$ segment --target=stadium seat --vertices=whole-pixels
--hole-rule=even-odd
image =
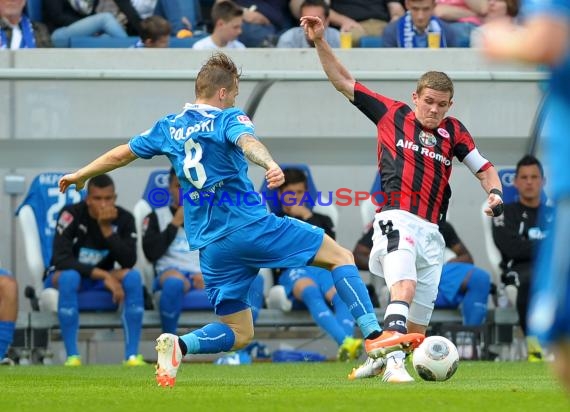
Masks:
[[[142,248],[142,232],[143,222],[146,216],[153,211],[154,207],[149,200],[152,196],[153,190],[160,189],[164,189],[168,190],[169,184],[169,170],[165,169],[153,171],[149,176],[142,197],[135,205],[133,211],[137,233],[138,240],[137,245],[137,254],[138,258],[137,265],[143,277],[143,281],[148,290],[153,290],[153,283],[155,274],[153,265],[145,258]],[[208,299],[205,290],[191,290],[184,295],[183,310],[201,310],[213,308]],[[159,296],[155,296],[156,302]]]
[[[51,260],[53,240],[59,213],[64,206],[81,201],[85,196],[85,191],[78,192],[74,190],[68,190],[65,194],[59,193],[58,182],[64,173],[46,172],[35,177],[24,200],[16,212],[17,217],[24,241],[25,253],[29,274],[33,282],[34,291],[33,296],[38,298],[40,310],[57,312],[58,290],[51,288],[43,289],[43,276]],[[102,290],[79,292],[79,310],[85,311],[90,310],[116,310],[117,306],[112,301],[112,293]]]
[[[29,17],[31,21],[39,22],[43,22],[43,9],[42,11],[43,4],[43,0],[27,0],[25,12],[28,17]]]
[[[485,244],[485,251],[487,255],[488,259],[491,264],[491,268],[495,279],[499,279],[502,272],[500,265],[502,259],[501,254],[499,250],[495,244],[493,239],[492,228],[492,219],[485,214],[485,210],[488,206],[486,198],[481,207],[481,216],[482,220],[483,232]]]
[[[314,200],[314,204],[307,204],[306,206],[318,213],[325,215],[331,218],[334,227],[338,227],[338,221],[339,217],[337,208],[332,202],[333,200],[328,193],[322,192],[319,193],[314,182],[310,169],[307,164],[280,164],[281,169],[292,168],[302,169],[307,177],[308,192],[312,200]],[[276,189],[269,189],[265,181],[264,180],[259,190],[259,191],[267,200],[267,205],[270,211],[276,214],[282,214],[281,204],[271,200],[279,198],[278,197]],[[329,201],[332,204],[328,205]]]
[[[364,228],[366,228],[374,218],[376,211],[376,207],[370,198],[361,203],[360,208],[361,218]],[[380,174],[376,171],[374,180],[370,190],[370,194],[381,192],[382,188]],[[377,203],[382,203],[382,196],[377,194]]]
[[[383,43],[382,38],[381,36],[362,36],[360,40],[359,46],[362,48],[379,48],[383,47]]]
[[[168,190],[169,183],[168,182],[169,170],[162,169],[153,171],[149,176],[141,199],[137,201],[133,209],[133,213],[135,221],[135,225],[137,230],[137,266],[141,273],[145,285],[150,292],[153,288],[154,269],[152,264],[145,258],[142,247],[142,230],[144,218],[153,211],[154,207],[150,204],[149,199],[155,189],[163,189]]]
[[[499,279],[502,272],[500,265],[502,259],[501,254],[494,242],[492,232],[492,219],[485,215],[484,210],[488,207],[486,198],[481,207],[481,214],[483,227],[483,231],[485,243],[485,250],[491,265],[492,271],[495,279]],[[514,181],[516,170],[515,168],[505,168],[498,171],[499,178],[500,178],[503,190],[503,202],[506,204],[515,202],[518,198],[518,191],[514,185]]]

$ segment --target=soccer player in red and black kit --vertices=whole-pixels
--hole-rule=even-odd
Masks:
[[[452,104],[453,84],[446,74],[439,72],[427,72],[419,79],[416,90],[412,95],[414,108],[374,92],[357,82],[335,56],[323,36],[324,26],[319,17],[301,17],[301,25],[309,38],[313,40],[325,73],[336,89],[344,95],[376,125],[378,132],[378,161],[383,187],[390,201],[376,214],[374,224],[373,248],[370,257],[370,269],[372,273],[384,277],[389,288],[391,300],[385,312],[384,327],[386,331],[425,333],[432,314],[443,263],[444,240],[438,230],[438,221],[445,218],[446,208],[451,191],[448,184],[453,156],[464,163],[480,181],[488,197],[487,216],[500,215],[503,211],[501,182],[493,165],[480,154],[466,128],[455,118],[445,116]],[[382,379],[387,382],[405,382],[413,380],[404,367],[405,354],[399,350],[389,354],[382,366],[385,370]],[[361,368],[379,367],[378,361],[368,360]],[[391,191],[400,194],[399,198],[390,196]]]

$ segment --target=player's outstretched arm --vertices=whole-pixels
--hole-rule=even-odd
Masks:
[[[301,25],[309,39],[313,41],[323,68],[328,78],[336,89],[344,95],[352,102],[354,99],[354,92],[355,80],[348,70],[344,67],[338,59],[333,53],[332,49],[326,41],[324,37],[325,29],[323,24],[319,17],[311,16],[303,16],[301,19]]]
[[[486,215],[491,216],[498,216],[502,214],[503,210],[502,189],[502,185],[496,169],[492,166],[485,170],[477,173],[476,175],[486,193],[488,193],[488,206],[485,210]]]
[[[237,144],[242,150],[247,159],[256,164],[262,167],[266,170],[265,176],[268,188],[272,189],[276,189],[284,183],[284,176],[282,171],[278,164],[273,159],[267,148],[253,136],[248,134],[244,134],[239,139]]]
[[[70,185],[75,184],[78,191],[82,189],[88,179],[94,176],[102,174],[120,167],[124,166],[137,159],[137,156],[132,152],[127,144],[123,144],[112,149],[82,168],[73,173],[64,175],[59,182],[59,188],[62,193],[66,191]]]

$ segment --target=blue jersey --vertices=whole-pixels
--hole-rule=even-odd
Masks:
[[[551,68],[552,72],[548,101],[546,108],[548,112],[544,145],[545,162],[551,177],[547,179],[555,206],[555,217],[548,236],[541,245],[534,273],[532,294],[530,299],[528,319],[529,332],[545,343],[570,338],[570,266],[568,258],[568,244],[570,237],[568,230],[570,219],[570,173],[568,167],[568,158],[570,154],[570,140],[567,135],[570,128],[570,45],[565,55],[557,65]],[[525,17],[541,15],[548,15],[563,22],[570,27],[570,0],[527,0],[522,9]]]
[[[257,193],[247,175],[248,167],[244,154],[237,144],[240,137],[245,134],[254,135],[254,125],[241,109],[231,108],[224,110],[207,105],[187,104],[181,113],[167,116],[158,121],[152,129],[132,138],[129,142],[130,149],[136,156],[147,159],[162,154],[167,156],[174,168],[181,185],[181,194],[180,199],[184,206],[185,228],[187,237],[191,250],[199,249],[220,238],[267,215],[266,206]]]
[[[546,108],[549,114],[547,118],[546,133],[547,138],[544,143],[545,160],[552,178],[548,180],[551,194],[554,200],[562,196],[568,196],[570,192],[570,173],[567,166],[570,149],[570,140],[567,136],[570,125],[570,47],[568,47],[565,55],[557,65],[551,68],[551,75],[548,100]],[[570,28],[570,0],[526,0],[523,4],[522,13],[524,18],[541,15],[548,15],[565,22]],[[570,44],[570,38],[567,43]]]

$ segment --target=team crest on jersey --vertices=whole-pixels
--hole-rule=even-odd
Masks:
[[[431,133],[423,131],[421,131],[419,135],[419,139],[422,145],[426,147],[432,147],[436,145],[437,141],[435,136]]]
[[[443,128],[438,128],[437,130],[438,134],[444,138],[448,139],[450,136],[449,132]]]
[[[237,118],[238,122],[250,127],[253,127],[253,123],[249,118],[247,115],[238,115]]]
[[[57,230],[60,235],[73,221],[74,217],[71,213],[67,211],[63,211],[61,214],[57,223]]]

